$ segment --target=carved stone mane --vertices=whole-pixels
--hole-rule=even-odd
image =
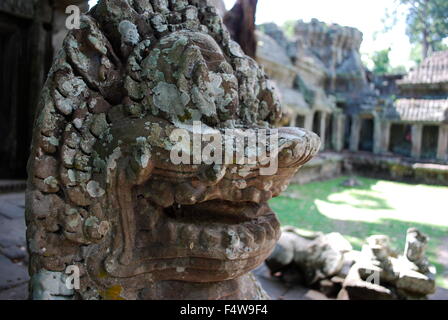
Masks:
[[[244,55],[239,46],[231,39],[215,9],[204,0],[100,0],[97,6],[81,19],[80,29],[69,32],[48,76],[37,112],[28,171],[29,176],[26,205],[28,249],[30,253],[31,293],[33,299],[221,299],[264,298],[263,292],[248,274],[270,254],[279,236],[279,222],[266,202],[284,190],[295,172],[317,152],[320,142],[315,134],[296,128],[280,128],[278,153],[269,153],[279,161],[277,175],[263,176],[259,171],[267,164],[259,162],[251,165],[206,163],[175,165],[169,158],[174,144],[169,137],[179,127],[192,134],[194,121],[200,121],[205,129],[220,133],[227,129],[266,131],[270,137],[281,112],[274,88],[254,60]],[[80,269],[80,287],[72,289],[65,285],[69,265]]]

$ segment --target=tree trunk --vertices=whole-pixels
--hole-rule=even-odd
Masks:
[[[429,53],[429,49],[430,47],[428,39],[428,33],[426,29],[423,32],[423,36],[422,45],[423,49],[422,52],[423,60],[427,58]]]
[[[429,32],[430,26],[428,21],[429,17],[429,0],[425,0],[423,9],[424,11],[424,18],[422,22],[424,27],[423,34],[422,44],[423,50],[422,54],[423,56],[423,60],[427,58],[429,53],[430,46],[429,39]]]
[[[233,8],[228,12],[226,14],[224,18],[224,22],[230,32],[232,39],[239,43],[243,51],[250,57],[255,58],[257,45],[255,30],[255,20],[257,4],[258,0],[237,0],[237,1]]]

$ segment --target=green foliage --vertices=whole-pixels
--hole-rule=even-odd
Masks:
[[[415,64],[415,66],[418,66],[422,61],[423,54],[422,51],[422,45],[419,43],[417,43],[412,46],[410,54],[410,58]]]
[[[389,54],[391,49],[389,48],[387,49],[386,49],[374,52],[371,58],[374,64],[373,71],[376,74],[385,74],[390,72],[391,68]]]
[[[416,227],[430,237],[427,250],[429,261],[437,266],[437,284],[448,288],[448,282],[444,282],[443,269],[448,267],[438,263],[438,247],[448,237],[448,219],[445,212],[448,187],[424,185],[416,185],[358,177],[356,179],[363,184],[358,187],[345,187],[340,184],[349,177],[342,177],[331,180],[311,183],[304,185],[291,185],[284,193],[270,201],[270,206],[278,215],[282,225],[291,225],[305,231],[329,233],[334,232],[339,232],[350,241],[354,248],[359,250],[367,237],[376,234],[388,235],[392,242],[392,246],[403,253],[407,228]],[[431,203],[431,210],[428,210],[427,203]]]
[[[294,31],[295,25],[297,21],[293,20],[288,20],[281,27],[287,37],[291,37],[290,38],[294,36]]]
[[[433,51],[443,50],[442,41],[448,37],[448,0],[394,0],[397,6],[391,11],[386,12],[386,19],[392,22],[391,24],[386,24],[385,32],[396,24],[399,10],[400,7],[406,9],[406,18],[407,28],[406,33],[411,43],[421,45],[421,56],[423,60],[426,57]]]
[[[394,74],[404,74],[408,72],[407,68],[403,65],[397,65],[399,66],[392,67],[389,71],[389,73]]]

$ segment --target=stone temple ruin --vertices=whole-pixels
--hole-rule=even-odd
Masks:
[[[374,76],[366,70],[361,61],[359,50],[362,40],[362,33],[356,29],[333,24],[329,25],[314,19],[309,24],[299,20],[294,26],[292,37],[287,37],[279,27],[271,23],[259,26],[257,59],[277,85],[282,103],[285,107],[283,123],[308,129],[317,133],[322,140],[321,150],[334,153],[320,158],[323,164],[310,164],[309,169],[300,176],[311,176],[301,182],[321,178],[329,172],[336,175],[343,169],[383,177],[448,185],[448,93],[447,80],[448,52],[438,52],[429,57],[417,68],[405,76]],[[312,166],[321,166],[313,171]]]
[[[391,248],[389,237],[382,235],[373,235],[366,239],[361,251],[354,250],[348,241],[338,233],[305,235],[298,229],[291,227],[283,227],[281,236],[273,252],[266,261],[272,275],[279,278],[288,285],[304,285],[308,287],[317,289],[329,297],[344,300],[402,300],[427,299],[427,295],[435,293],[435,266],[429,264],[426,254],[428,238],[418,230],[414,228],[408,228],[404,253],[401,255]]]
[[[320,147],[319,138],[314,133],[297,127],[273,129],[280,121],[281,108],[273,86],[253,59],[247,57],[230,37],[215,9],[204,0],[101,0],[90,12],[82,17],[80,29],[69,32],[53,64],[42,93],[35,122],[28,172],[29,177],[26,198],[27,240],[30,255],[31,295],[32,299],[264,299],[266,295],[249,272],[263,262],[273,249],[280,235],[279,221],[266,202],[281,193],[300,167],[312,158]],[[261,175],[267,161],[259,158],[252,164],[242,164],[232,158],[230,163],[207,162],[174,164],[171,155],[176,145],[170,137],[181,128],[190,141],[195,141],[194,121],[202,122],[200,129],[218,135],[231,128],[235,133],[250,129],[258,135],[278,136],[278,143],[257,146],[279,165],[275,175]],[[68,268],[79,271],[80,285],[71,289],[66,286]],[[255,152],[248,148],[243,150],[246,156]],[[200,140],[200,146],[203,151],[206,143]],[[215,156],[222,144],[213,149]],[[190,142],[182,147],[191,147]]]

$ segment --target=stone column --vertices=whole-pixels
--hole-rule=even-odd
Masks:
[[[380,124],[381,129],[380,140],[380,154],[385,154],[389,151],[390,135],[391,123],[389,122],[384,122]]]
[[[313,122],[314,114],[312,113],[305,115],[305,129],[311,131],[312,131],[313,127]]]
[[[448,125],[444,125],[439,127],[438,147],[437,152],[437,158],[438,160],[447,161],[448,159]]]
[[[326,122],[328,114],[324,112],[321,113],[320,124],[320,131],[321,145],[320,149],[322,152],[325,148],[326,140],[325,142],[326,134]]]
[[[411,155],[412,157],[417,159],[421,157],[422,137],[423,125],[419,124],[416,124],[412,125],[412,150]]]
[[[376,154],[380,154],[382,150],[382,140],[383,130],[381,122],[381,118],[377,115],[375,115],[374,118],[374,129],[373,144],[374,142],[373,149],[373,153]]]
[[[344,144],[345,122],[346,117],[343,113],[339,113],[334,115],[333,119],[332,136],[332,142],[334,150],[338,152],[342,151]]]
[[[350,141],[350,151],[354,152],[358,151],[359,147],[360,131],[361,123],[361,119],[359,115],[353,115],[352,118],[351,134]]]

